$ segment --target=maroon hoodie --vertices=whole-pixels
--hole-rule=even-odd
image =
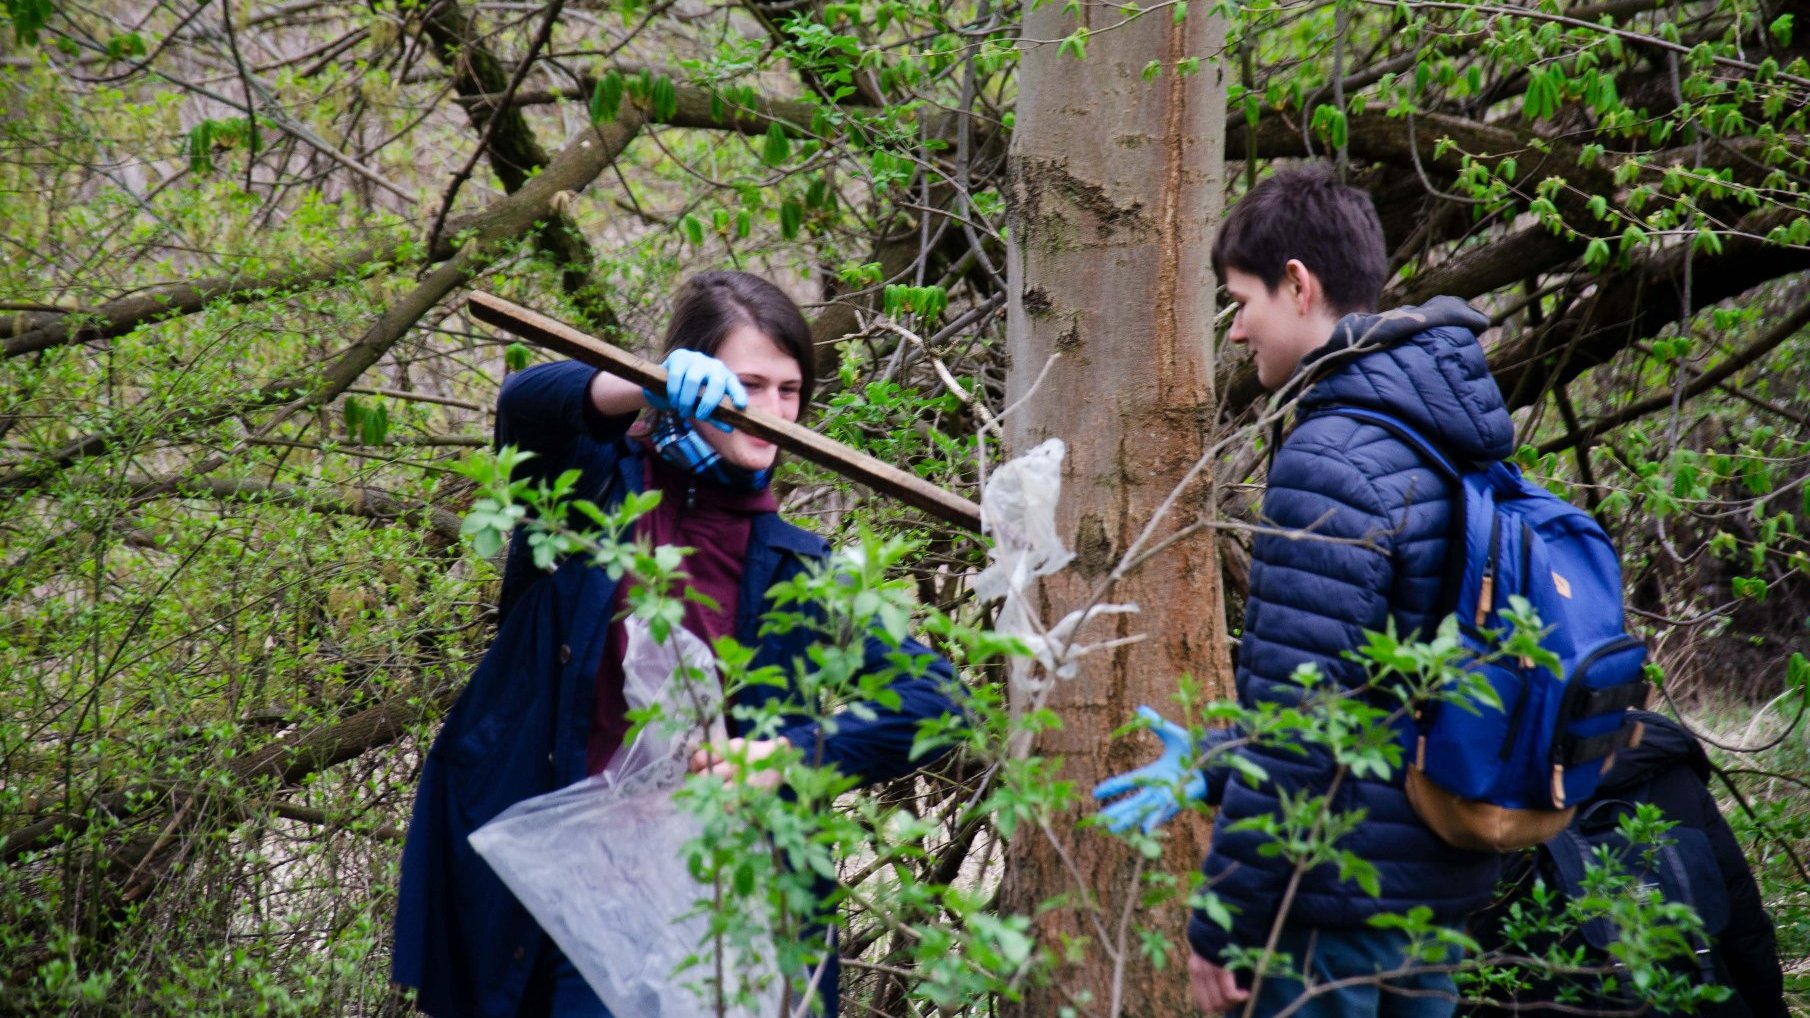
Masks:
[[[777,510],[771,490],[733,491],[711,484],[661,460],[651,447],[644,452],[644,485],[664,493],[659,505],[635,523],[634,538],[647,538],[653,546],[670,545],[692,548],[681,568],[687,586],[716,602],[718,611],[688,600],[684,606],[683,627],[710,646],[718,637],[734,635],[740,585],[754,516]],[[626,630],[620,619],[632,578],[626,576],[617,588],[597,684],[591,731],[587,747],[587,773],[597,775],[615,753],[629,727],[621,663],[626,649]]]

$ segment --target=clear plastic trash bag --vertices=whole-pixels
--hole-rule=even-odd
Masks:
[[[619,749],[601,774],[516,804],[470,835],[470,841],[618,1018],[716,1018],[713,995],[695,992],[718,968],[709,961],[678,972],[685,959],[707,951],[708,915],[692,914],[712,890],[694,880],[687,869],[684,846],[702,833],[702,821],[671,800],[685,778],[688,754],[697,742],[723,738],[721,691],[712,654],[698,638],[676,626],[665,644],[655,642],[642,619],[626,619],[625,698],[631,710],[659,704],[663,719],[647,723],[632,744]],[[780,1013],[782,987],[771,963],[776,952],[764,937],[751,950],[725,958],[721,970],[732,975],[730,987],[764,985],[752,1007],[729,1007],[723,1014],[737,1018],[769,1018]]]

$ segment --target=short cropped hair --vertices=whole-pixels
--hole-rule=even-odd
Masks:
[[[663,345],[666,353],[683,347],[714,356],[728,335],[739,325],[750,325],[765,334],[782,350],[798,362],[801,371],[800,410],[809,405],[815,382],[814,346],[808,324],[794,301],[776,285],[762,277],[739,271],[707,271],[688,278],[679,291]]]
[[[1279,170],[1256,184],[1227,214],[1214,241],[1211,261],[1216,276],[1223,280],[1228,267],[1256,276],[1272,294],[1283,280],[1287,261],[1298,258],[1319,281],[1328,302],[1337,314],[1375,311],[1387,273],[1388,258],[1380,221],[1368,193],[1340,182],[1326,166],[1318,165]]]

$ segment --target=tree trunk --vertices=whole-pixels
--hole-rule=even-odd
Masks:
[[[1109,739],[1143,702],[1175,718],[1173,695],[1183,672],[1197,676],[1209,696],[1229,695],[1231,684],[1219,561],[1212,529],[1198,529],[1127,570],[1127,554],[1150,550],[1212,506],[1210,469],[1199,472],[1148,535],[1145,527],[1202,458],[1216,415],[1213,363],[1214,288],[1208,252],[1223,205],[1225,83],[1220,62],[1225,26],[1201,7],[1178,22],[1168,7],[1119,25],[1117,8],[1082,6],[1092,33],[1084,60],[1059,52],[1055,42],[1026,42],[1011,154],[1007,405],[1024,396],[1057,353],[1037,392],[1007,419],[1008,451],[1019,453],[1054,435],[1069,443],[1058,526],[1077,556],[1072,566],[1042,582],[1040,613],[1049,622],[1089,603],[1106,580],[1105,601],[1138,603],[1139,614],[1102,617],[1080,630],[1083,643],[1144,633],[1144,640],[1083,658],[1080,675],[1053,688],[1047,701],[1064,726],[1039,736],[1034,751],[1064,759],[1062,777],[1082,788],[1154,757],[1154,738]],[[1020,1013],[1047,1017],[1074,1005],[1084,1014],[1171,1015],[1193,1013],[1180,953],[1159,973],[1144,960],[1136,932],[1121,932],[1121,917],[1169,936],[1182,953],[1185,910],[1178,901],[1150,911],[1129,911],[1140,871],[1133,854],[1101,831],[1075,828],[1085,813],[1054,818],[1049,836],[1023,832],[1013,844],[1005,890],[1008,907],[1022,913],[1059,894],[1077,899],[1039,918],[1041,943],[1058,952],[1068,937],[1087,941],[1050,987],[1033,989]],[[1208,830],[1197,818],[1174,821],[1164,858],[1142,869],[1181,877],[1197,868]],[[1074,28],[1061,5],[1026,6],[1025,39],[1056,40]],[[1200,56],[1199,73],[1178,73],[1178,60]],[[1026,691],[1013,690],[1014,707],[1023,708]],[[1146,81],[1144,70],[1154,60],[1161,72]]]

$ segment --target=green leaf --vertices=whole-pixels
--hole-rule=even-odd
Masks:
[[[591,97],[589,110],[592,123],[606,123],[616,120],[624,94],[624,83],[621,73],[612,70],[598,79]]]
[[[1079,60],[1085,59],[1086,43],[1088,33],[1085,28],[1080,28],[1066,37],[1058,45],[1058,55],[1067,55]]]
[[[54,11],[52,0],[4,0],[4,8],[13,26],[15,38],[21,45],[30,46],[35,44],[40,32]]]
[[[134,31],[110,37],[106,44],[106,50],[109,60],[117,61],[142,57],[147,51],[142,37]]]
[[[385,442],[390,424],[389,414],[385,405],[379,404],[371,410],[363,414],[360,424],[360,433],[363,443],[369,445],[379,445]]]
[[[1553,108],[1547,71],[1542,68],[1535,68],[1529,71],[1528,83],[1523,98],[1523,116],[1530,120],[1539,120],[1548,116],[1553,112]]]
[[[1768,30],[1777,45],[1782,48],[1789,47],[1793,35],[1794,15],[1789,13],[1781,15],[1770,24]]]
[[[1161,67],[1160,61],[1154,59],[1147,62],[1142,70],[1141,75],[1142,80],[1146,82],[1150,82],[1156,79],[1160,73]]]
[[[687,213],[682,217],[680,225],[683,232],[693,245],[702,245],[705,231],[702,223],[694,213]]]
[[[1607,265],[1611,255],[1610,246],[1604,238],[1592,238],[1587,246],[1584,256],[1585,265],[1593,271],[1600,271]]]
[[[504,538],[502,534],[493,527],[481,527],[467,531],[467,535],[471,538],[474,549],[481,558],[491,558],[503,548]],[[468,519],[467,526],[471,523]]]
[[[190,171],[197,174],[208,174],[215,168],[212,159],[213,142],[216,125],[213,120],[203,120],[190,130],[188,137]]]
[[[519,342],[515,342],[506,347],[504,351],[505,366],[507,370],[513,372],[525,369],[532,360],[533,352],[531,348]]]
[[[650,100],[655,119],[663,122],[670,121],[676,113],[677,105],[676,86],[670,78],[661,75],[653,81],[650,91]]]
[[[1330,144],[1336,148],[1344,148],[1348,140],[1348,126],[1345,113],[1336,106],[1328,104],[1319,104],[1314,109],[1311,122],[1313,129],[1327,139]]]
[[[1194,903],[1207,917],[1211,921],[1225,930],[1231,930],[1233,923],[1233,917],[1228,907],[1218,895],[1208,892],[1201,895]]]
[[[787,240],[795,239],[801,228],[803,216],[803,210],[795,199],[787,198],[780,204],[779,217],[782,235]]]
[[[769,166],[776,166],[782,163],[789,157],[791,149],[790,141],[781,125],[776,122],[769,124],[761,154],[762,161]]]
[[[1767,592],[1767,584],[1764,578],[1735,576],[1731,580],[1731,590],[1736,597],[1761,601],[1765,600]]]

